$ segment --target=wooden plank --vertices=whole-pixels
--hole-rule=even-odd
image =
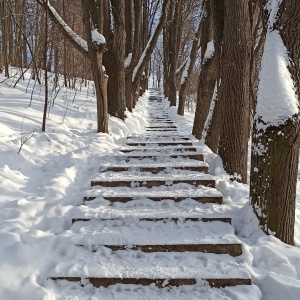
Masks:
[[[203,161],[203,155],[201,154],[184,154],[178,153],[180,154],[164,155],[159,154],[155,155],[136,155],[124,156],[125,161],[130,161],[130,159],[140,159],[138,160],[147,159],[152,159],[155,161],[156,161],[160,158],[179,158],[179,157],[183,158],[187,158],[200,161]]]
[[[141,151],[148,152],[152,150],[153,151],[161,151],[161,150],[165,151],[165,148],[161,147],[163,148],[152,148],[154,149],[148,148],[143,148],[125,149],[121,149],[118,151],[125,153],[129,153],[135,151]],[[183,150],[189,152],[197,152],[197,149],[194,147],[189,147],[183,148],[177,147],[179,148],[170,149],[173,151],[181,151]]]
[[[139,166],[135,167],[130,166],[126,167],[118,167],[112,166],[114,167],[108,167],[104,170],[103,168],[103,171],[122,172],[132,170],[134,167],[134,169],[138,169],[141,172],[150,172],[154,174],[156,174],[158,173],[166,170],[166,168],[170,168],[178,170],[185,170],[199,172],[207,174],[209,169],[207,166],[184,166],[164,167],[147,167]]]
[[[131,180],[117,181],[110,181],[94,180],[91,182],[91,186],[116,187],[132,187],[132,183],[134,182],[135,187],[143,187],[150,188],[164,185],[169,186],[176,184],[183,183],[189,184],[195,186],[203,185],[204,186],[211,187],[215,187],[215,180],[190,179],[172,180],[172,181],[161,179],[163,180],[139,180],[135,181]]]
[[[139,278],[101,278],[89,277],[84,279],[89,281],[91,285],[98,288],[101,287],[108,287],[112,285],[121,284],[130,284],[147,286],[153,284],[159,288],[170,287],[177,287],[185,285],[193,285],[197,284],[198,279],[192,278],[175,278],[171,279],[167,278],[163,279]],[[221,288],[242,285],[251,285],[251,278],[211,278],[202,278],[201,280],[207,281],[208,285],[215,288]],[[72,282],[80,282],[82,278],[80,277],[51,277],[50,279],[55,281],[60,280],[64,280]]]
[[[131,247],[124,245],[102,245],[114,251],[117,251],[129,249],[135,251],[139,250],[146,253],[159,252],[198,252],[202,253],[223,254],[227,254],[233,257],[241,256],[242,252],[242,248],[241,244],[177,244],[175,245],[135,245]]]
[[[205,196],[199,197],[176,197],[164,196],[148,197],[144,196],[148,199],[157,202],[165,200],[171,200],[177,203],[188,199],[192,199],[193,200],[203,204],[207,203],[222,204],[223,202],[223,197],[221,196],[209,197]],[[102,197],[105,199],[113,203],[116,202],[126,203],[136,199],[133,197],[128,196],[126,197]],[[84,202],[86,202],[94,200],[98,197],[95,196],[88,196],[90,197],[85,197],[83,198]]]
[[[197,222],[215,222],[217,221],[226,223],[231,224],[231,218],[226,218],[214,217],[208,218],[210,217],[196,218],[185,217],[183,218],[141,218],[137,219],[140,221],[159,222],[157,221],[170,222],[174,222],[176,225],[179,221],[181,223],[185,223],[186,221]],[[105,221],[112,220],[124,220],[124,218],[112,218],[106,219],[98,218],[94,219],[86,218],[73,218],[72,221],[72,225],[76,222],[81,222],[79,221],[85,222],[93,220]]]
[[[177,145],[184,146],[191,146],[194,144],[191,142],[181,141],[171,142],[173,141],[168,142],[155,141],[151,142],[128,142],[127,145],[130,146],[150,146],[148,145],[154,144],[158,146],[179,146]]]

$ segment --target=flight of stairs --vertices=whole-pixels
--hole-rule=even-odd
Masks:
[[[127,144],[121,147],[114,163],[102,163],[98,173],[91,183],[91,189],[86,192],[82,213],[73,217],[69,237],[78,248],[78,261],[63,261],[55,267],[48,280],[55,284],[63,282],[100,288],[100,295],[111,287],[119,287],[122,295],[138,293],[138,286],[162,288],[167,293],[172,288],[205,286],[207,295],[218,293],[215,288],[242,286],[252,286],[251,279],[241,257],[243,250],[241,241],[235,236],[230,215],[214,211],[215,207],[223,206],[223,195],[215,189],[215,178],[209,174],[208,165],[204,160],[203,154],[195,147],[189,137],[178,134],[176,124],[170,119],[159,91],[151,90],[149,98],[149,113],[148,124],[143,135],[135,135],[128,137]],[[170,299],[162,294],[157,295],[153,299]],[[144,295],[134,299],[151,299]],[[207,297],[202,299],[216,299]]]

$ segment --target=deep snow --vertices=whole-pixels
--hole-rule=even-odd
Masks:
[[[128,117],[125,122],[112,117],[109,121],[110,134],[96,134],[96,104],[90,87],[77,92],[73,103],[74,91],[62,89],[50,110],[46,133],[41,133],[41,127],[43,104],[43,88],[38,87],[33,93],[32,106],[28,106],[33,83],[29,84],[28,93],[26,93],[27,81],[17,84],[16,88],[12,88],[13,78],[0,84],[0,266],[0,299],[10,300],[15,299],[134,299],[153,299],[260,299],[260,291],[244,287],[216,290],[201,286],[172,289],[168,292],[159,290],[153,287],[144,288],[128,287],[124,289],[117,287],[106,289],[95,289],[88,287],[83,290],[76,284],[68,285],[66,294],[60,298],[56,295],[65,290],[47,279],[61,261],[71,262],[80,252],[68,237],[73,216],[86,216],[100,211],[107,216],[114,214],[125,215],[139,206],[144,206],[146,214],[173,210],[174,215],[179,212],[219,214],[224,213],[233,217],[233,224],[238,237],[243,241],[244,253],[242,257],[255,285],[260,288],[263,300],[298,300],[300,293],[300,248],[288,246],[271,236],[266,236],[258,227],[257,220],[247,204],[249,186],[229,181],[229,176],[224,172],[220,158],[215,155],[200,141],[194,140],[194,144],[201,149],[210,168],[210,174],[217,177],[217,190],[223,194],[225,204],[216,208],[210,204],[200,205],[191,200],[184,204],[175,204],[169,199],[156,204],[146,199],[140,205],[136,202],[111,206],[104,199],[97,199],[91,202],[89,210],[82,206],[82,198],[90,187],[90,182],[98,172],[100,165],[111,163],[110,158],[117,154],[118,147],[125,142],[126,136],[143,133],[147,114],[147,94],[140,99],[133,113],[126,112]],[[179,134],[190,136],[193,116],[191,112],[184,117],[177,116],[175,108],[169,108],[169,113],[178,126]],[[295,242],[300,246],[300,190],[297,194],[297,217]],[[21,152],[17,154],[22,140],[35,129],[33,135],[23,146]],[[76,223],[71,229],[76,232]],[[0,76],[0,81],[4,80],[4,76]]]

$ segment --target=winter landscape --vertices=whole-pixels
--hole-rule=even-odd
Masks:
[[[299,79],[300,43],[294,37],[300,34],[300,5],[291,0],[241,1],[234,4],[229,0],[146,0],[30,1],[0,0],[0,237],[0,300],[101,299],[126,299],[289,300],[298,300],[300,296],[300,178],[298,174],[299,140]],[[243,26],[248,30],[236,32]],[[242,43],[248,39],[248,48]]]

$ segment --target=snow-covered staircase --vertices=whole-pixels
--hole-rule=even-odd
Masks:
[[[251,278],[244,264],[242,243],[235,235],[230,215],[214,211],[214,207],[222,205],[223,195],[215,189],[215,178],[208,174],[208,166],[203,160],[203,155],[193,144],[189,137],[180,135],[165,109],[165,105],[159,92],[152,89],[149,99],[149,125],[145,129],[145,134],[128,137],[127,144],[121,147],[114,163],[103,164],[100,168],[100,173],[91,181],[91,189],[86,192],[82,213],[74,216],[68,236],[77,247],[76,260],[63,261],[55,267],[50,276],[51,286],[59,284],[62,288],[69,283],[84,288],[92,286],[99,288],[97,293],[107,299],[184,299],[174,297],[172,287],[180,290],[184,286],[188,286],[190,291],[194,290],[189,299],[203,299],[198,296],[203,295],[204,299],[235,299],[230,297],[231,290],[215,290],[218,288],[240,286],[245,293],[251,293]],[[107,298],[110,293],[124,295],[124,298]],[[158,293],[154,287],[163,289]],[[143,286],[145,293],[139,294]]]

